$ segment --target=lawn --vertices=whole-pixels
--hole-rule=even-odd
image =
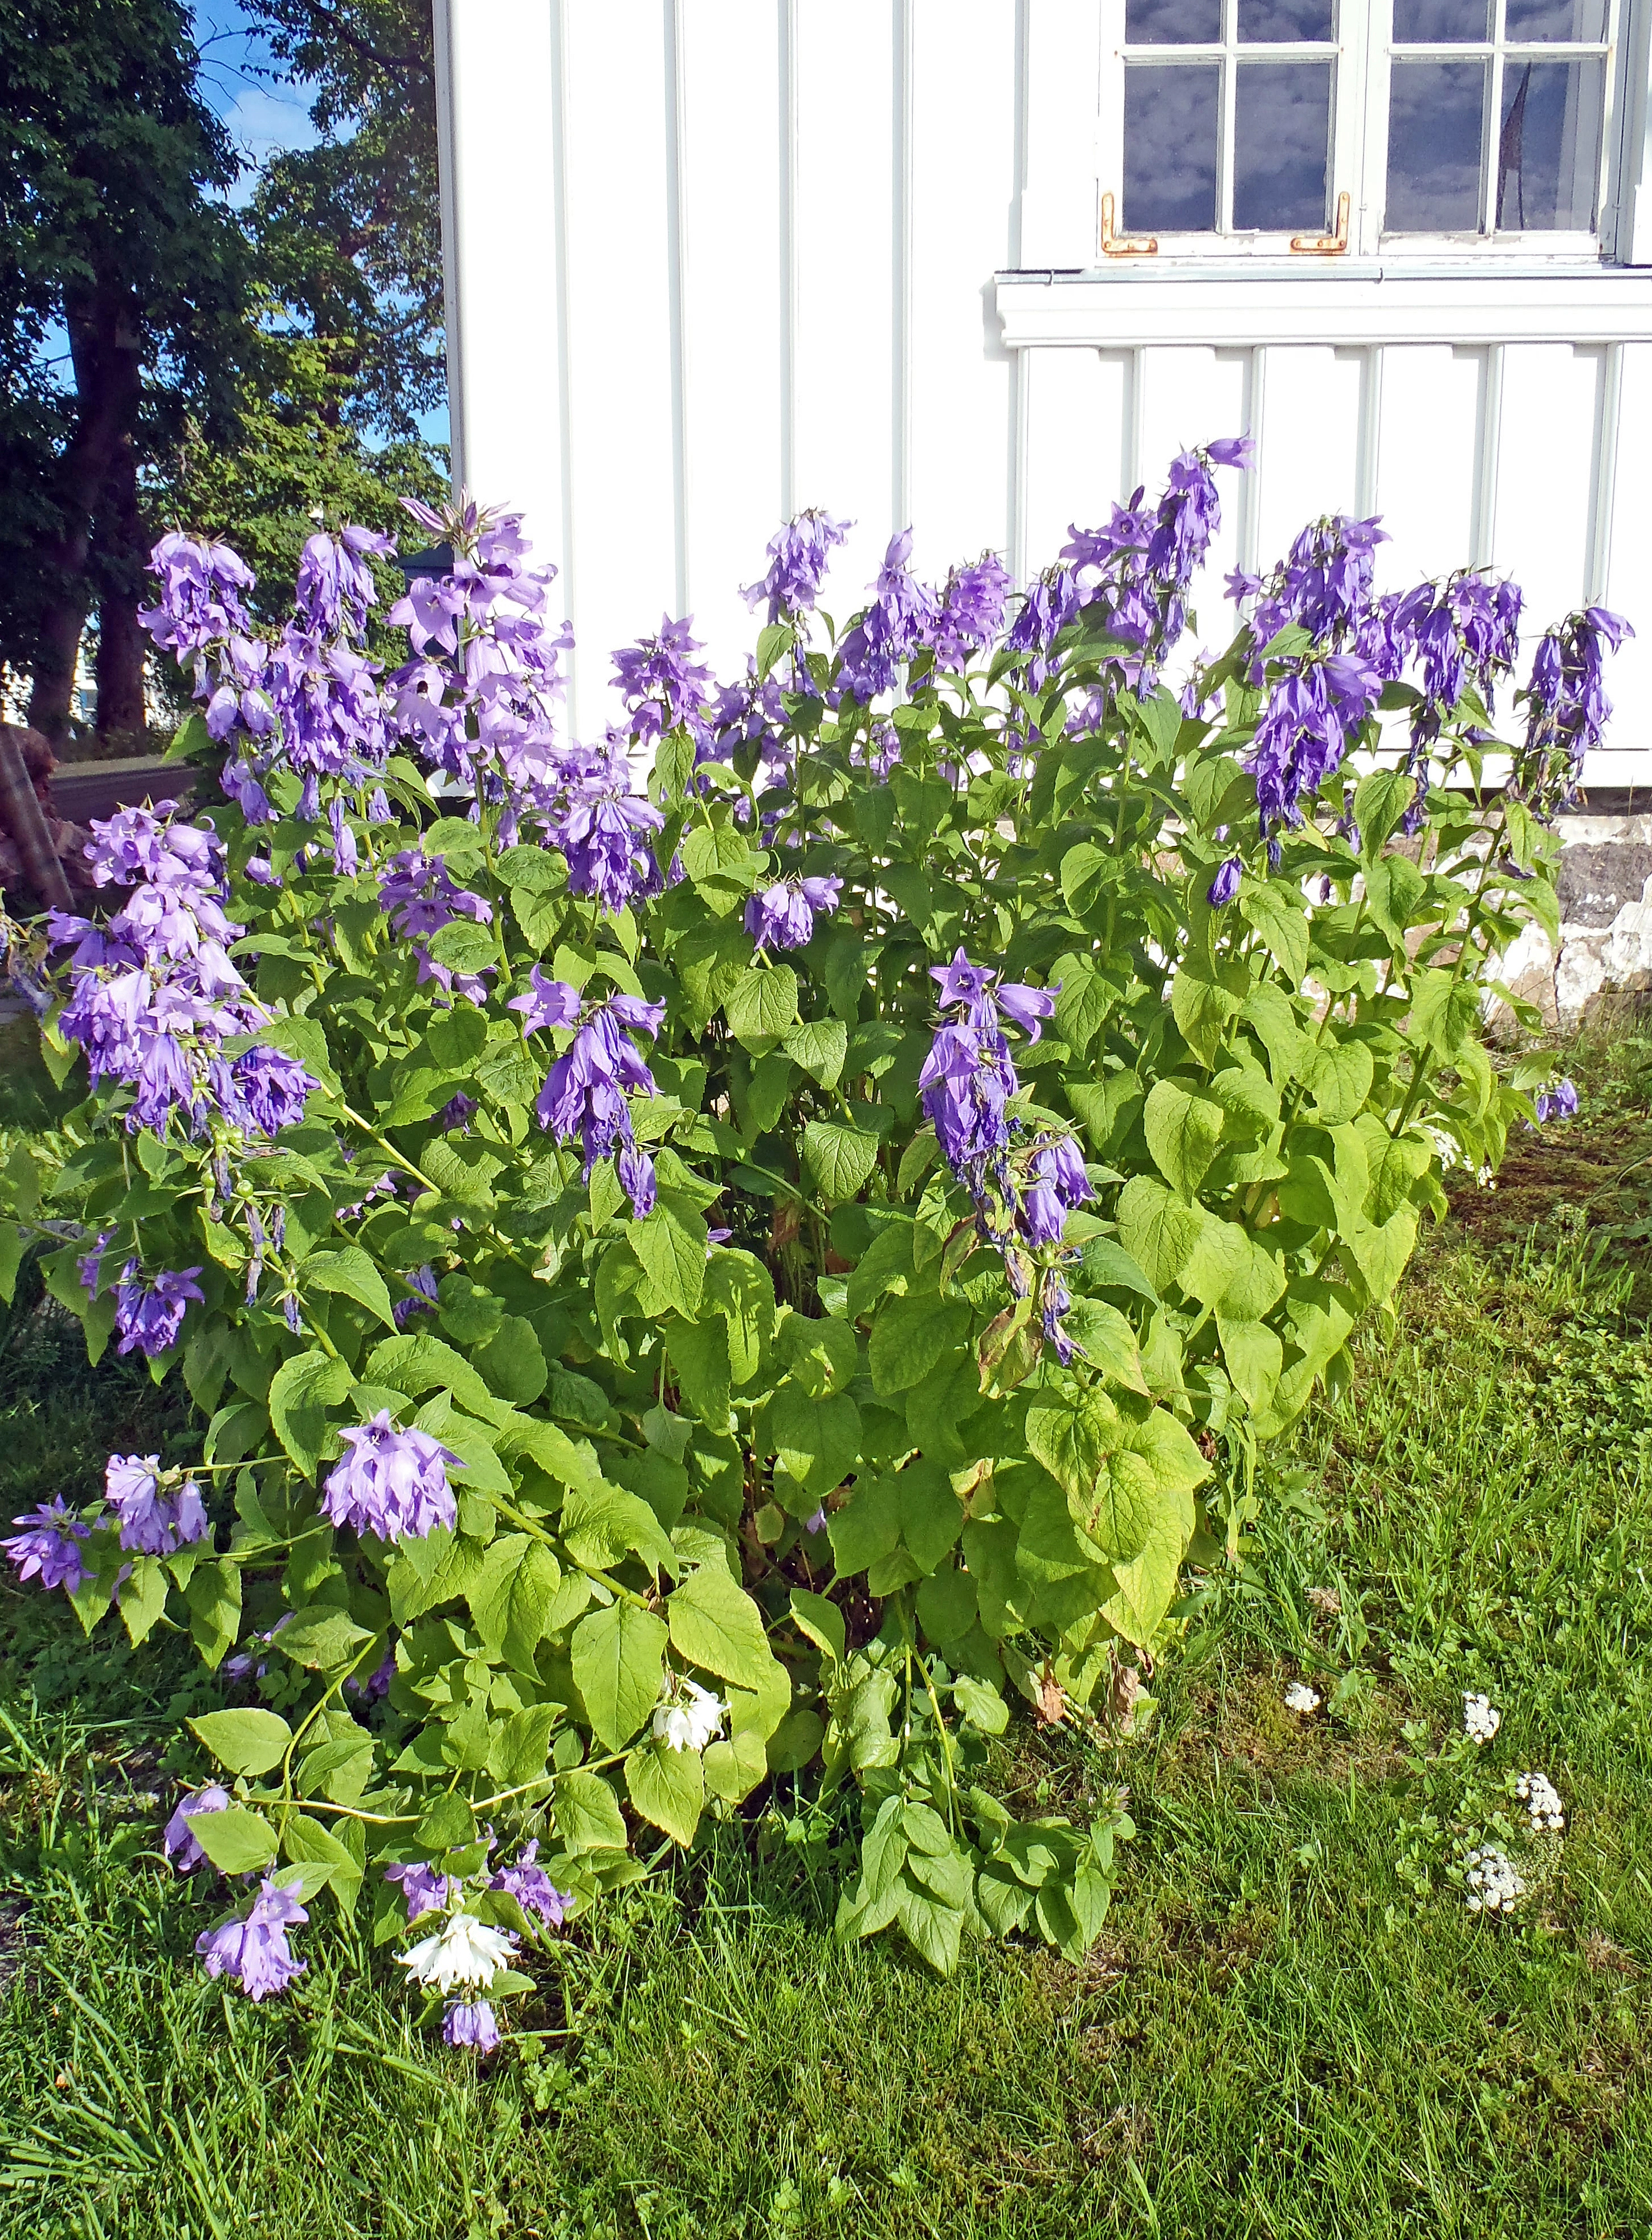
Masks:
[[[1570,2240],[1652,2231],[1652,1044],[1629,1037],[1579,1055],[1582,1116],[1516,1148],[1496,1191],[1464,1187],[1406,1283],[1396,1323],[1361,1339],[1353,1383],[1267,1466],[1243,1561],[1204,1580],[1135,1738],[1012,1728],[1003,1780],[1056,1810],[1127,1783],[1137,1830],[1103,1937],[1082,1968],[1022,1947],[976,1944],[945,1983],[895,1947],[835,1944],[836,1837],[783,1788],[762,1828],[725,1829],[567,1936],[510,2042],[481,2073],[443,2048],[378,1958],[318,1918],[296,1994],[262,2010],[206,1981],[189,1948],[212,1915],[170,1876],[157,1851],[176,1769],[163,1754],[176,1715],[209,1701],[198,1663],[130,1655],[107,1627],[91,1642],[30,1590],[0,1590],[0,2231],[23,2236],[1268,2236],[1268,2240]],[[55,1491],[90,1492],[110,1445],[185,1449],[188,1405],[117,1363],[88,1372],[76,1326],[48,1306],[17,1314],[0,1337],[0,1487],[6,1515]],[[1503,1813],[1505,1775],[1544,1769],[1564,1799],[1566,1835],[1526,1847],[1527,1893],[1510,1920],[1470,1914],[1449,1861]],[[4,1118],[44,1125],[51,1090],[10,1067]],[[1483,1750],[1462,1737],[1462,1694],[1485,1690],[1503,1719]],[[1282,1702],[1298,1679],[1324,1699],[1307,1719]]]

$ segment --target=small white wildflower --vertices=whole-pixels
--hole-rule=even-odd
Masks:
[[[728,1705],[691,1679],[682,1679],[676,1701],[662,1703],[653,1714],[652,1734],[675,1751],[689,1749],[699,1754],[718,1736]]]
[[[482,1923],[476,1917],[462,1912],[451,1916],[436,1932],[424,1938],[406,1952],[395,1956],[416,1980],[449,1992],[455,1983],[485,1986],[512,1957],[516,1942],[514,1935]]]
[[[1494,1738],[1501,1724],[1502,1712],[1491,1704],[1488,1695],[1465,1692],[1463,1697],[1465,1730],[1476,1743],[1486,1743]]]
[[[1313,1689],[1304,1683],[1298,1681],[1287,1685],[1283,1697],[1284,1705],[1288,1710],[1307,1717],[1318,1710],[1322,1699]]]
[[[1515,1783],[1515,1794],[1524,1806],[1533,1833],[1559,1832],[1564,1829],[1565,1820],[1560,1796],[1546,1775],[1540,1771],[1531,1771],[1522,1775]]]
[[[1455,1139],[1446,1131],[1431,1124],[1424,1124],[1423,1132],[1430,1140],[1443,1169],[1448,1171],[1464,1162],[1464,1156]]]
[[[1510,1913],[1520,1897],[1525,1893],[1526,1884],[1506,1854],[1499,1847],[1489,1845],[1470,1850],[1465,1863],[1465,1903],[1469,1912]]]
[[[1477,1169],[1474,1177],[1476,1187],[1487,1190],[1495,1190],[1497,1186],[1495,1171],[1489,1163]]]

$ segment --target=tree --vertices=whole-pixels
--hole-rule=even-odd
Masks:
[[[142,490],[146,467],[178,439],[185,415],[220,440],[230,435],[246,324],[247,259],[244,236],[221,196],[240,168],[224,133],[197,95],[197,52],[180,0],[30,0],[0,13],[0,77],[8,86],[0,126],[0,309],[5,325],[4,485],[5,515],[0,524],[0,656],[34,676],[30,721],[56,741],[66,735],[79,642],[91,606],[100,608],[100,730],[141,720],[143,648],[135,617],[147,540]],[[66,334],[73,390],[60,380],[48,352],[55,329]]]
[[[333,408],[338,419],[388,439],[413,437],[420,417],[446,399],[435,73],[430,0],[254,0],[276,54],[316,89],[310,116],[322,137],[314,148],[280,154],[268,164],[248,213],[261,277],[300,330],[335,344],[331,366],[342,386]]]

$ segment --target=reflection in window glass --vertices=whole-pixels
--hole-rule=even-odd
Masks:
[[[1396,62],[1391,74],[1387,196],[1385,225],[1388,230],[1458,230],[1477,229],[1480,223],[1482,122],[1487,66],[1480,61]]]
[[[1393,38],[1396,44],[1483,42],[1490,36],[1490,12],[1489,0],[1394,0]]]
[[[1125,70],[1122,229],[1134,232],[1215,230],[1217,222],[1217,157],[1220,69],[1217,64],[1166,67],[1129,63]]]
[[[1594,223],[1599,160],[1603,66],[1601,61],[1522,62],[1511,57],[1505,66],[1503,113],[1500,134],[1496,224],[1501,230],[1592,230]]]
[[[1330,115],[1331,64],[1325,62],[1241,64],[1236,86],[1233,224],[1238,230],[1317,231],[1326,224]]]
[[[1606,0],[1507,0],[1506,36],[1510,43],[1530,41],[1573,41],[1581,43],[1603,41],[1606,34]]]
[[[1238,0],[1237,37],[1241,43],[1302,41],[1329,42],[1335,37],[1333,0]]]
[[[1125,0],[1125,37],[1127,43],[1176,44],[1221,43],[1221,0]]]

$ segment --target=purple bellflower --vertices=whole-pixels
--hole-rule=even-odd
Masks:
[[[625,1030],[656,1035],[665,1006],[617,993],[584,1010],[577,991],[534,969],[531,993],[511,1003],[523,1016],[523,1034],[578,1023],[572,1043],[552,1064],[535,1107],[540,1125],[562,1143],[581,1140],[585,1180],[598,1160],[612,1156],[637,1220],[645,1219],[656,1199],[654,1163],[635,1142],[627,1093],[654,1097],[658,1090],[646,1063]]]
[[[1579,1094],[1569,1077],[1555,1077],[1540,1089],[1534,1102],[1538,1123],[1574,1117],[1579,1110]]]
[[[204,1302],[204,1294],[194,1279],[203,1272],[201,1265],[180,1271],[161,1271],[146,1285],[136,1258],[127,1261],[116,1290],[116,1328],[120,1338],[117,1351],[123,1355],[138,1349],[150,1360],[166,1353],[176,1344],[189,1302]]]
[[[173,1554],[180,1545],[194,1544],[207,1537],[209,1521],[195,1480],[188,1479],[170,1497],[162,1490],[157,1456],[143,1457],[112,1454],[106,1463],[105,1492],[110,1509],[118,1521],[120,1545],[128,1551],[159,1556]]]
[[[307,1922],[309,1916],[294,1895],[266,1877],[247,1912],[197,1937],[196,1948],[210,1977],[230,1976],[255,2003],[281,1993],[308,1964],[294,1957],[288,1942],[288,1931],[295,1925]]]
[[[614,652],[615,674],[611,682],[620,691],[630,716],[630,732],[640,744],[654,743],[665,733],[686,725],[697,737],[704,730],[704,709],[713,678],[711,670],[690,658],[703,645],[691,636],[692,617],[674,621],[665,615],[658,635]]]
[[[934,591],[916,580],[909,567],[913,532],[908,528],[891,537],[875,586],[876,599],[845,637],[839,650],[837,683],[863,705],[896,686],[902,665],[929,641],[940,618],[940,603]]]
[[[804,946],[812,937],[816,915],[836,910],[843,884],[841,877],[832,875],[783,880],[754,892],[747,902],[743,921],[745,930],[753,936],[759,949],[794,950]]]
[[[469,2048],[480,2057],[493,2051],[499,2044],[499,2032],[493,2008],[487,2000],[450,2000],[445,2007],[443,2030],[443,2040],[450,2046]]]
[[[349,1450],[325,1479],[323,1510],[336,1525],[350,1525],[388,1543],[424,1538],[436,1526],[453,1526],[457,1507],[445,1472],[460,1459],[423,1430],[396,1428],[388,1410],[383,1410],[360,1428],[346,1428],[340,1433]]]
[[[43,1504],[12,1521],[30,1529],[0,1542],[21,1583],[37,1577],[47,1590],[61,1586],[71,1597],[89,1575],[77,1543],[89,1537],[90,1526],[66,1507],[60,1494],[49,1504]]]
[[[185,1875],[209,1863],[205,1853],[190,1826],[190,1821],[199,1816],[214,1814],[227,1808],[231,1802],[228,1790],[215,1783],[183,1797],[165,1827],[162,1840],[163,1850],[178,1873]]]
[[[537,1865],[538,1840],[531,1838],[523,1848],[515,1864],[493,1873],[489,1886],[514,1897],[525,1912],[536,1913],[552,1927],[561,1927],[572,1901],[570,1896],[556,1890],[544,1870]]]
[[[1071,1137],[1063,1137],[1036,1150],[1029,1166],[1029,1186],[1022,1200],[1019,1215],[1022,1230],[1029,1243],[1036,1246],[1057,1245],[1062,1240],[1067,1211],[1095,1197],[1076,1145]]]
[[[430,1913],[444,1910],[459,1896],[463,1884],[456,1879],[438,1871],[426,1863],[417,1862],[386,1867],[384,1880],[400,1885],[410,1925]]]
[[[816,606],[831,551],[843,543],[850,524],[839,522],[820,509],[809,509],[781,527],[765,548],[771,564],[761,580],[743,588],[743,595],[749,607],[766,602],[768,623],[794,622]]]
[[[1232,903],[1238,894],[1242,882],[1243,866],[1242,858],[1236,856],[1225,860],[1219,867],[1207,891],[1206,900],[1212,908],[1224,908]]]

